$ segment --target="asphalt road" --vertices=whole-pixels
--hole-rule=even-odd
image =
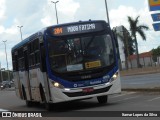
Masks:
[[[117,111],[121,111],[117,115],[131,111],[132,113],[137,111],[141,111],[139,113],[140,115],[142,111],[154,112],[152,113],[156,114],[156,111],[160,111],[160,92],[124,92],[124,90],[121,94],[113,95],[109,96],[108,103],[104,105],[99,105],[96,98],[80,101],[70,102],[57,104],[53,106],[55,108],[50,112],[46,111],[43,105],[35,105],[31,107],[30,108],[26,107],[25,102],[16,97],[15,92],[13,91],[9,91],[3,90],[5,91],[0,91],[0,110],[5,109],[11,111],[33,111],[45,113],[45,116],[52,116],[53,117],[44,118],[38,118],[38,120],[49,120],[54,118],[54,120],[65,120],[63,119],[70,120],[95,120],[99,119],[106,120],[106,117],[108,113],[112,117],[108,117],[108,119],[115,119],[119,120],[119,117],[113,117],[113,116],[117,114],[116,110]],[[160,74],[147,74],[143,75],[125,76],[121,77],[122,84],[122,88],[149,88],[160,87]],[[133,117],[121,117],[121,119],[126,120],[134,120],[138,118],[135,116]],[[151,120],[151,117],[141,117],[140,120],[146,119]],[[106,115],[101,115],[104,117],[96,117],[97,114],[97,116],[104,112],[106,112]],[[59,114],[57,115],[65,116],[70,115],[67,117],[55,117],[53,116]],[[7,118],[9,119],[4,119],[7,120],[17,120],[17,118]],[[18,120],[24,120],[28,118],[26,118],[18,118]],[[158,117],[153,117],[153,120],[157,119],[158,120],[160,118]],[[78,114],[75,116],[71,114],[73,114],[78,111]],[[90,116],[88,117],[83,117],[85,116]]]
[[[121,80],[122,88],[160,88],[160,73],[156,73],[154,74],[147,74],[139,75],[125,76],[121,76]]]
[[[154,111],[159,111],[160,109],[160,93],[151,93],[131,92],[122,92],[122,94],[113,95],[109,96],[109,99],[107,104],[103,105],[98,104],[97,99],[95,98],[90,99],[81,101],[70,102],[57,104],[53,106],[54,108],[51,112],[47,112],[43,106],[44,105],[33,105],[35,106],[29,108],[25,106],[25,102],[16,97],[15,92],[13,91],[0,91],[0,109],[5,109],[11,111],[28,111],[45,112],[45,116],[50,116],[55,117],[53,116],[58,114],[58,115],[62,116],[66,116],[72,118],[68,120],[73,120],[74,117],[83,117],[83,120],[85,120],[83,116],[87,116],[92,117],[99,119],[99,118],[103,119],[106,115],[101,115],[104,117],[96,117],[97,114],[97,116],[104,111],[108,114],[113,114],[109,116],[113,116],[110,118],[113,118],[114,114],[117,114],[115,111],[121,111],[117,113],[120,114],[128,112],[126,111],[131,111],[131,113],[138,111],[150,111],[147,113],[151,113],[158,114]],[[76,116],[72,115],[72,113],[77,112],[78,110],[78,114]],[[60,120],[64,119],[64,117],[57,117],[58,120]],[[130,118],[128,117],[123,117],[126,118]]]

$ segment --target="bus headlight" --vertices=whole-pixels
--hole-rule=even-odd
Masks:
[[[58,88],[62,88],[60,89],[64,88],[63,85],[60,84],[60,83],[53,81],[52,83],[54,87]]]
[[[60,85],[60,84],[56,82],[52,85],[54,85],[54,87],[59,87]]]
[[[118,72],[116,72],[112,77],[110,80],[110,82],[111,82],[117,79],[118,77]]]
[[[64,88],[65,91],[70,91],[70,89],[68,88]]]

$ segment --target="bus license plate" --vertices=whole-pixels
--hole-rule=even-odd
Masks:
[[[92,88],[86,88],[82,89],[84,91],[82,92],[86,92],[85,93],[94,91],[94,89]]]

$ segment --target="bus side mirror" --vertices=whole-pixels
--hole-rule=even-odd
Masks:
[[[46,58],[45,60],[46,56],[45,54],[45,50],[44,46],[41,46],[41,63],[40,68],[42,72],[46,72]]]

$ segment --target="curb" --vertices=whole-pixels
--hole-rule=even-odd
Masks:
[[[6,88],[4,89],[0,89],[0,91],[15,91],[15,88]]]
[[[152,74],[160,73],[159,71],[155,72],[142,72],[136,73],[126,74],[121,74],[123,73],[119,74],[122,76],[126,76],[139,75]]]
[[[160,92],[160,88],[123,88],[120,90],[125,91],[129,91],[142,92]]]

